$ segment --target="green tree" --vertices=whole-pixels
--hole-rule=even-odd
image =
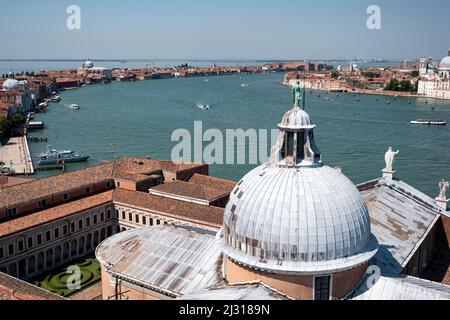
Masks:
[[[6,117],[0,116],[0,138],[3,138],[7,136],[8,134],[9,129],[8,122]]]
[[[23,114],[19,113],[15,113],[11,118],[14,124],[18,124],[24,122],[26,118],[25,117]]]

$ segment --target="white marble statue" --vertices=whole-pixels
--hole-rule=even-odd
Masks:
[[[393,166],[394,160],[396,155],[398,155],[400,151],[398,151],[394,152],[391,146],[388,150],[386,153],[385,158],[386,163],[386,167],[384,170],[384,172],[393,172]]]
[[[442,179],[439,183],[440,191],[439,198],[444,199],[446,199],[446,195],[447,191],[448,190],[450,186],[449,182]]]

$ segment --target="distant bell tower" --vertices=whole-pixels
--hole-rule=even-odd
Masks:
[[[432,64],[432,59],[431,57],[429,58],[422,58],[420,61],[419,71],[419,75],[424,75],[428,74],[430,68]]]

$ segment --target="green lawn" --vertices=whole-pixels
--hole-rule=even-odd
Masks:
[[[61,268],[52,271],[34,280],[33,283],[37,286],[57,294],[66,297],[72,294],[93,284],[101,279],[101,269],[100,264],[96,259],[88,257]],[[68,288],[68,280],[74,279],[74,273],[68,273],[68,269],[71,266],[76,266],[80,268],[81,277],[80,282],[80,289],[72,288],[74,289]]]

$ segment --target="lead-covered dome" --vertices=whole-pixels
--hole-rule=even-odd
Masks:
[[[19,84],[20,84],[18,80],[9,78],[4,81],[3,86],[2,84],[3,89],[8,90],[12,90],[18,88]]]
[[[450,50],[449,48],[448,55],[449,56],[444,57],[441,61],[439,67],[442,71],[443,69],[446,70],[450,70]]]
[[[307,121],[298,126],[297,119],[306,119],[304,110],[294,108],[285,115],[280,126],[281,134],[270,161],[247,174],[236,186],[225,209],[223,234],[224,252],[230,259],[247,266],[276,273],[317,274],[324,272],[337,272],[349,269],[365,263],[375,255],[378,245],[371,232],[368,210],[358,190],[352,182],[338,170],[323,165],[318,149],[315,144],[313,132],[314,126]],[[291,117],[295,112],[297,117]]]
[[[93,68],[94,66],[93,62],[89,59],[84,62],[83,63],[83,68],[88,69]]]

